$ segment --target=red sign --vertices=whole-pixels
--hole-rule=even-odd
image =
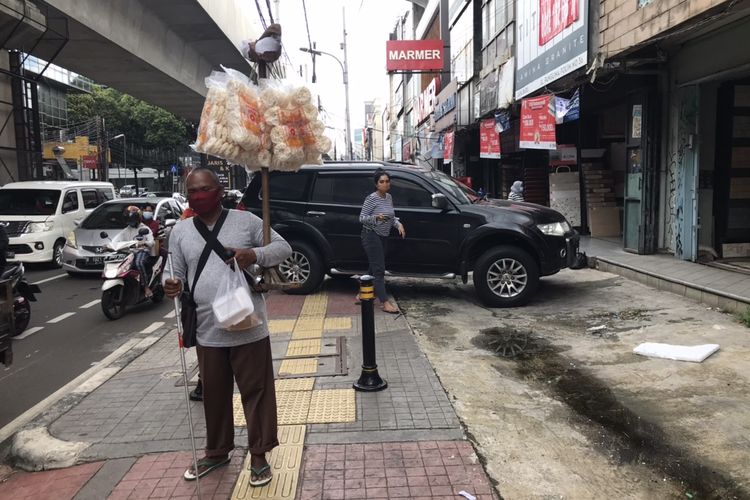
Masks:
[[[443,141],[444,141],[444,163],[450,163],[453,158],[454,136],[454,131],[450,131],[445,133]]]
[[[539,45],[543,46],[568,27],[578,20],[580,14],[579,9],[579,0],[539,0]]]
[[[552,94],[522,100],[520,136],[519,147],[529,149],[536,149],[555,150],[557,146],[556,143],[556,132],[555,99]]]
[[[420,95],[418,99],[418,122],[420,123],[426,119],[434,111],[437,104],[437,96],[440,90],[440,81],[436,76]]]
[[[407,162],[411,161],[412,160],[411,155],[411,140],[410,140],[402,145],[402,161]]]
[[[94,169],[98,168],[97,167],[97,157],[94,155],[87,155],[89,156],[84,156],[82,160],[82,164],[83,168]]]
[[[501,153],[500,136],[495,127],[495,118],[490,118],[480,121],[480,158],[484,158],[497,159],[501,158]]]
[[[387,71],[408,71],[443,70],[443,40],[390,40],[386,42]]]

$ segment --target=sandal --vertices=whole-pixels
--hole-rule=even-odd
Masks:
[[[202,477],[214,470],[230,462],[230,456],[218,457],[213,458],[209,457],[205,457],[199,460],[197,464],[198,470],[198,475],[196,473],[193,465],[185,471],[183,476],[185,480],[190,481],[196,480],[197,478]]]
[[[384,312],[391,314],[399,314],[400,312],[399,308],[395,305],[389,301],[390,302],[386,302],[381,305],[381,310]]]
[[[260,487],[270,483],[273,478],[270,463],[257,468],[250,466],[251,478],[249,482],[250,486],[255,487]],[[270,474],[266,477],[261,477],[267,472]],[[254,481],[253,477],[257,478]]]

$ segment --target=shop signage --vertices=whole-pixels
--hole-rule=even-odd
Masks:
[[[490,119],[485,119],[480,122],[480,158],[484,158],[497,159],[501,158],[500,134],[496,130],[496,123],[494,118],[488,118]]]
[[[447,115],[450,111],[454,110],[456,106],[456,96],[455,92],[448,95],[445,100],[439,103],[436,107],[434,113],[434,118],[436,121],[442,118]]]
[[[97,157],[94,155],[87,155],[82,157],[82,164],[83,168],[92,169],[96,169],[97,167]]]
[[[444,163],[449,163],[453,160],[454,138],[454,131],[449,131],[444,134],[443,138],[443,142],[444,146],[443,153]]]
[[[390,40],[386,42],[387,72],[398,71],[412,71],[443,70],[443,40]]]
[[[550,160],[549,164],[552,166],[566,166],[575,165],[577,162],[577,148],[573,145],[558,145],[556,149],[549,152]]]
[[[498,72],[495,69],[485,76],[481,83],[480,92],[480,115],[484,115],[496,109],[498,101]]]
[[[403,144],[402,149],[402,161],[403,161],[407,162],[411,160],[412,147],[411,140],[409,140]]]
[[[510,112],[506,111],[502,111],[495,114],[495,128],[497,133],[500,134],[510,128]]]
[[[565,123],[579,119],[580,113],[580,97],[579,90],[576,90],[573,96],[569,99],[558,97],[556,97],[556,123],[559,124]]]
[[[555,96],[550,94],[528,99],[523,99],[521,107],[521,122],[519,148],[534,149],[556,150]]]
[[[418,122],[420,123],[432,114],[435,109],[440,86],[440,81],[436,76],[420,95],[418,99]]]
[[[515,98],[519,99],[570,73],[586,64],[588,55],[588,0],[527,0],[516,3],[516,51]]]

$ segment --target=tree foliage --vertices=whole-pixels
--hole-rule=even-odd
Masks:
[[[175,148],[186,144],[189,140],[189,128],[187,122],[162,109],[111,88],[97,88],[90,94],[68,94],[68,118],[71,123],[81,123],[92,119],[97,116],[104,117],[108,132],[116,134],[125,133],[129,145],[138,145],[148,148]]]

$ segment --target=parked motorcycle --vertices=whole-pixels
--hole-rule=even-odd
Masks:
[[[104,282],[102,286],[101,306],[106,317],[112,320],[121,318],[130,307],[146,303],[160,303],[164,297],[164,291],[162,283],[162,274],[165,262],[162,256],[157,257],[150,276],[144,277],[132,266],[135,255],[140,249],[141,240],[119,242],[113,246],[114,253],[105,258],[105,265],[103,273]],[[144,279],[148,279],[148,286],[153,292],[153,296],[147,297],[141,284]],[[104,239],[109,238],[105,231],[100,236]],[[146,234],[149,229],[142,229],[142,234]]]
[[[35,294],[42,292],[38,285],[28,283],[25,277],[25,268],[21,262],[9,262],[0,277],[0,281],[11,280],[14,300],[13,306],[14,322],[14,335],[19,335],[25,331],[29,325],[31,314],[31,309],[30,302],[36,302]],[[11,253],[10,257],[14,256]]]

